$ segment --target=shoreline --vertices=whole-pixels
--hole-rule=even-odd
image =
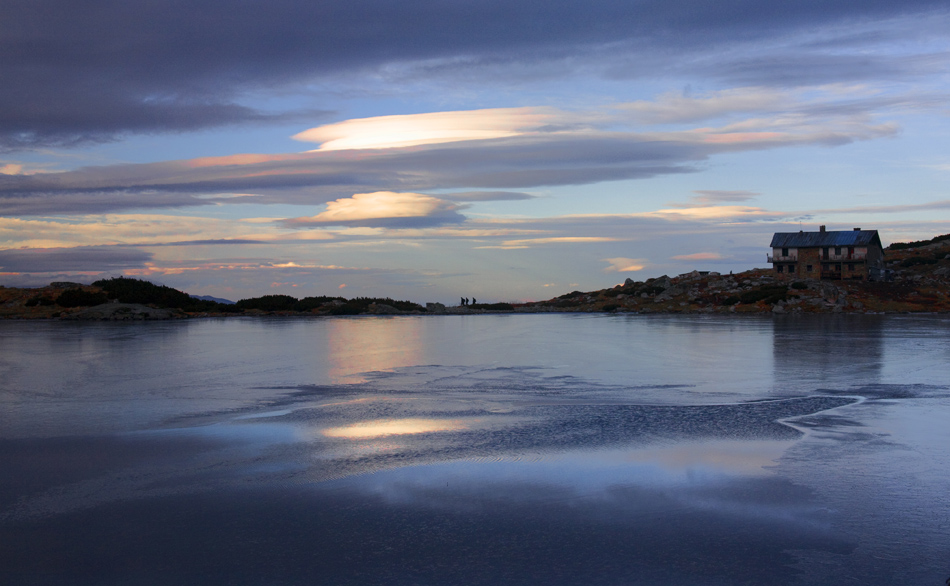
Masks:
[[[0,286],[0,319],[28,319],[114,321],[132,321],[226,317],[328,317],[358,315],[467,315],[544,313],[603,313],[637,315],[820,314],[950,314],[950,240],[941,240],[924,246],[887,250],[887,265],[894,280],[885,281],[797,279],[760,268],[729,275],[708,271],[694,271],[673,277],[663,276],[642,281],[627,280],[617,286],[588,292],[575,291],[543,301],[448,306],[435,302],[421,304],[384,297],[307,297],[300,299],[285,295],[267,295],[227,304],[198,298],[171,288],[129,278],[114,278],[89,285],[56,281],[45,287],[26,289]]]

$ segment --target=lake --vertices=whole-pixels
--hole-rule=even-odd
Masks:
[[[18,585],[579,584],[630,585],[943,585],[950,571],[950,318],[936,315],[664,316],[589,314],[329,318],[237,318],[138,323],[0,322],[0,583]]]

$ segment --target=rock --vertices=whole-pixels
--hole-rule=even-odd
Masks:
[[[630,278],[626,278],[623,284],[624,287],[632,286],[636,283]]]
[[[426,302],[426,308],[427,312],[432,313],[446,313],[446,307],[444,304],[435,302]]]
[[[665,290],[672,286],[672,279],[666,275],[664,275],[655,279],[651,280],[650,285],[651,287],[660,288]]]
[[[702,276],[698,270],[694,270],[690,272],[682,274],[677,276],[678,279],[690,280],[694,280],[700,278]]]
[[[785,309],[782,304],[777,304],[772,308],[772,312],[776,314],[780,314],[785,313]]]
[[[829,302],[834,302],[838,299],[840,291],[836,286],[830,283],[826,282],[819,282],[819,293],[821,294],[822,298]]]
[[[687,287],[684,285],[676,285],[668,287],[661,293],[657,295],[654,301],[659,302],[668,300],[677,295],[685,293],[687,291]]]
[[[401,314],[402,312],[394,307],[386,304],[372,303],[367,308],[369,313],[379,315],[390,315]]]
[[[163,320],[185,316],[178,310],[154,308],[139,304],[113,303],[100,304],[65,316],[61,319],[72,320],[126,321],[145,320]]]
[[[72,282],[53,282],[48,285],[52,288],[61,288],[65,289],[76,288],[80,288],[84,286],[83,284]]]

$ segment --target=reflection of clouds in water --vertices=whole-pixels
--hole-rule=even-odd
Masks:
[[[407,419],[372,421],[364,421],[341,427],[330,428],[323,430],[322,434],[328,437],[357,439],[370,438],[393,435],[402,435],[446,431],[459,431],[469,427],[465,422],[455,419],[433,419],[412,418]]]
[[[688,517],[705,513],[731,519],[784,524],[788,527],[828,529],[828,514],[814,503],[812,492],[764,470],[792,442],[752,442],[746,453],[753,454],[757,461],[738,466],[730,462],[724,465],[720,453],[731,441],[707,450],[700,442],[631,451],[627,449],[559,454],[537,460],[464,461],[394,469],[341,481],[350,489],[390,504],[470,514],[524,507],[565,507],[574,514],[584,509],[586,515],[617,523],[634,522],[647,525],[675,517]]]
[[[336,384],[360,382],[364,380],[357,374],[409,366],[420,363],[423,350],[422,327],[425,323],[417,318],[358,318],[326,320],[328,348],[329,378]]]
[[[699,468],[720,470],[725,473],[752,475],[761,475],[769,473],[764,467],[772,465],[792,443],[788,441],[762,440],[756,441],[737,441],[724,440],[696,443],[679,443],[667,446],[655,446],[626,453],[627,461],[641,463],[653,463],[669,470],[690,470]]]

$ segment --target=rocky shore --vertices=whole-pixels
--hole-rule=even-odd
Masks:
[[[887,282],[850,281],[846,280],[798,280],[778,275],[770,269],[755,269],[736,274],[694,271],[674,277],[665,276],[640,282],[630,279],[612,288],[585,293],[577,291],[546,301],[526,304],[516,309],[520,311],[543,311],[667,313],[869,313],[950,312],[950,239],[938,237],[932,242],[909,247],[889,248],[885,257],[890,277]]]
[[[307,298],[299,300],[285,296],[265,296],[252,303],[238,302],[238,308],[209,304],[218,310],[196,311],[154,303],[119,303],[102,287],[72,283],[53,283],[44,288],[26,289],[0,287],[0,319],[53,319],[125,321],[236,316],[426,315],[504,313],[591,312],[634,313],[757,314],[950,312],[950,238],[938,237],[931,241],[887,249],[885,257],[891,278],[887,282],[796,280],[779,275],[768,269],[755,269],[735,274],[694,271],[674,277],[663,276],[642,281],[628,280],[614,287],[588,292],[575,291],[545,301],[448,306],[440,303],[427,303],[425,307],[409,302],[378,299]],[[181,298],[190,299],[185,293],[130,279],[120,280],[125,285],[132,284],[173,293]],[[279,302],[294,309],[272,309]]]

